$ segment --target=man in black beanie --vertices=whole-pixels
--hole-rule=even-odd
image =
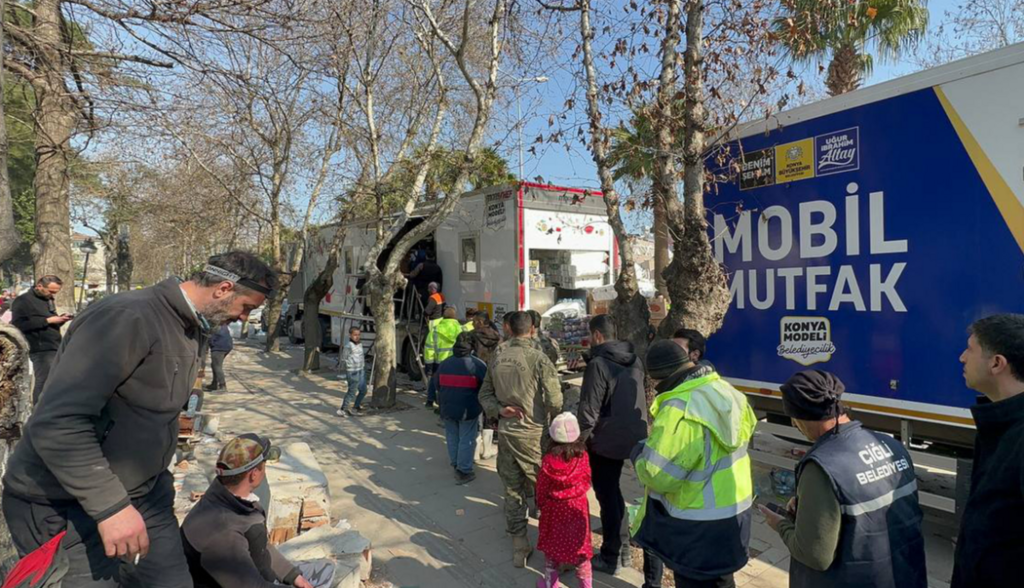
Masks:
[[[634,450],[633,462],[638,478],[648,492],[631,531],[635,540],[645,549],[644,588],[661,588],[662,561],[674,572],[676,586],[680,588],[730,588],[736,586],[732,574],[747,564],[753,487],[747,446],[755,428],[756,418],[744,395],[722,379],[709,364],[696,364],[688,349],[675,340],[662,340],[651,345],[646,356],[648,373],[656,382],[657,395],[649,411],[654,420],[649,437]]]
[[[919,506],[915,473],[909,454],[899,442],[889,437],[863,429],[860,422],[851,420],[840,400],[845,388],[841,380],[831,373],[817,370],[807,370],[796,374],[781,386],[784,408],[793,423],[814,445],[797,466],[797,495],[788,506],[789,516],[783,517],[760,505],[770,527],[778,531],[791,553],[790,588],[826,588],[858,585],[885,588],[925,588],[927,584],[923,536],[921,530],[922,512]]]

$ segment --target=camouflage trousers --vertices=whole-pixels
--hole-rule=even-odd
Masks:
[[[541,451],[542,439],[541,435],[531,436],[513,436],[501,431],[498,442],[497,471],[505,489],[505,501],[506,531],[513,536],[525,536],[528,525],[528,501],[535,496],[535,485],[541,462]]]

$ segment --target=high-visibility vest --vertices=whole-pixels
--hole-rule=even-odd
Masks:
[[[463,331],[468,332],[470,332],[474,330],[474,326],[472,321],[467,321],[469,322],[464,323],[462,327]]]
[[[756,424],[756,418],[744,395],[722,379],[716,372],[706,376],[687,381],[670,391],[657,396],[650,410],[654,422],[651,433],[634,465],[638,476],[646,491],[644,501],[631,529],[634,534],[638,531],[650,500],[658,500],[671,517],[679,520],[710,521],[736,517],[752,506],[753,488],[750,459],[746,452]]]
[[[452,356],[455,342],[458,336],[463,331],[462,326],[456,319],[435,319],[429,322],[430,328],[425,342],[424,353],[424,362],[428,364],[439,363]]]

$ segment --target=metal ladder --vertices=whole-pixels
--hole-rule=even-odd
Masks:
[[[413,352],[416,363],[421,375],[425,380],[426,372],[422,354],[422,341],[425,339],[427,328],[422,300],[412,287],[406,286],[400,295],[392,299],[393,304],[400,303],[401,312],[396,314],[396,320],[405,320],[407,332],[413,346]],[[356,289],[356,283],[364,276],[356,275],[350,275],[346,284],[346,291],[355,293],[351,299],[351,304],[346,308],[341,317],[341,336],[343,342],[350,327],[358,325],[363,331],[376,333],[374,316],[366,314],[366,308],[368,300],[367,295],[359,293]],[[371,374],[376,360],[374,349],[377,340],[376,335],[365,351],[372,357],[371,366]],[[412,317],[414,309],[418,309],[419,321],[413,321]],[[412,300],[410,304],[410,290],[412,294]]]

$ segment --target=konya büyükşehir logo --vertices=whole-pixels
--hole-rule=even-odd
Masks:
[[[815,364],[829,361],[836,349],[831,339],[831,328],[830,321],[823,317],[795,317],[783,317],[780,322],[780,344],[777,349],[778,355],[783,358],[792,360],[806,367]]]

